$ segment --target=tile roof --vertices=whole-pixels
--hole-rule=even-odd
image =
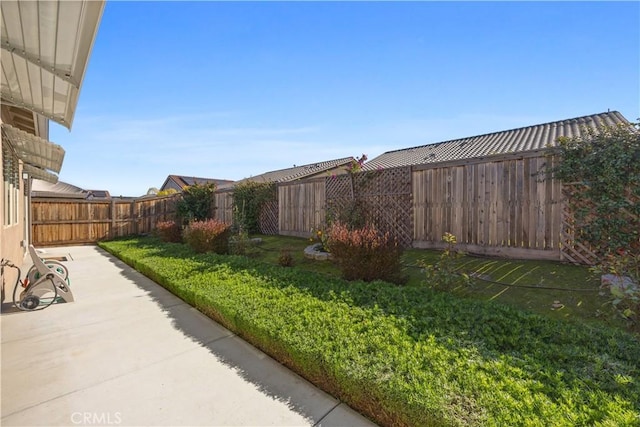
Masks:
[[[268,172],[258,175],[246,178],[226,186],[222,186],[219,188],[230,188],[239,183],[250,182],[286,182],[309,177],[349,164],[354,159],[352,157],[343,158],[325,161],[273,171]]]
[[[497,154],[532,151],[555,145],[558,138],[562,136],[569,137],[576,137],[582,134],[585,127],[597,129],[605,125],[629,124],[626,118],[616,111],[602,113],[503,131],[420,146],[386,152],[366,163],[362,169],[369,170],[414,165],[480,157]]]

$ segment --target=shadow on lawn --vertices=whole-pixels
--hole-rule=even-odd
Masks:
[[[402,320],[406,326],[406,333],[417,341],[433,336],[440,345],[456,351],[463,347],[471,348],[487,360],[503,360],[527,373],[526,376],[545,384],[545,393],[552,399],[563,399],[562,391],[568,387],[574,390],[583,390],[586,379],[592,392],[597,390],[621,397],[622,402],[640,394],[640,384],[630,384],[634,391],[618,382],[619,378],[637,378],[640,374],[640,342],[634,336],[609,328],[552,319],[518,310],[501,304],[458,298],[422,287],[400,287],[382,282],[348,282],[323,276],[321,280],[311,280],[312,273],[261,264],[250,259],[229,257],[223,264],[236,271],[263,277],[278,268],[278,280],[269,281],[271,286],[283,288],[293,287],[323,301],[342,301],[365,310],[375,310]],[[308,405],[294,396],[284,394],[271,379],[267,378],[249,361],[233,357],[208,343],[202,342],[219,358],[240,371],[242,375],[266,393],[286,402],[298,411],[308,417]],[[135,246],[150,248],[155,256],[183,257],[196,261],[193,271],[206,272],[221,268],[206,256],[193,255],[192,251],[142,242]],[[198,340],[201,332],[181,323],[181,319],[175,317],[176,327]],[[160,304],[162,291],[152,282],[148,282],[145,288]],[[123,269],[123,275],[131,274],[127,269]]]
[[[308,382],[299,376],[293,381],[288,378],[289,372],[286,368],[239,338],[232,332],[221,326],[215,327],[221,331],[221,336],[212,337],[210,319],[195,309],[185,310],[185,302],[163,287],[129,266],[124,262],[101,248],[95,248],[120,270],[120,274],[134,283],[152,299],[172,321],[173,326],[185,335],[199,343],[223,363],[233,369],[245,380],[255,385],[260,392],[284,404],[307,419],[315,426],[322,426],[324,418],[341,403],[329,395],[317,391],[316,387],[310,387]],[[367,425],[368,421],[360,415],[345,408],[341,422],[359,426]],[[136,247],[145,247],[152,250],[155,256],[168,256],[169,252],[153,245],[142,244]],[[204,271],[211,268],[203,265],[193,271]],[[175,257],[175,252],[171,251],[170,256]],[[198,258],[191,253],[192,258]]]

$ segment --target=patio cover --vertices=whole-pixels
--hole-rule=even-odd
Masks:
[[[51,172],[59,173],[61,169],[65,153],[64,149],[58,145],[36,136],[23,131],[10,125],[2,123],[2,137],[10,142],[16,154],[25,164],[24,171],[34,177],[52,182],[57,182],[57,176]]]
[[[1,95],[3,103],[8,103],[40,114],[70,129],[72,124],[80,89],[92,47],[105,4],[104,0],[78,1],[27,1],[1,0],[2,28],[1,38],[2,58]]]

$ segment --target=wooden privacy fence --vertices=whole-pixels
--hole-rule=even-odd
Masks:
[[[92,200],[33,198],[31,202],[31,233],[32,243],[36,246],[69,245],[94,243],[100,240],[123,236],[148,233],[152,231],[158,221],[174,219],[176,210],[177,195],[147,199],[127,200],[116,199],[104,200]]]
[[[542,173],[557,160],[545,155],[544,151],[526,153],[499,155],[483,158],[364,172],[351,176],[345,175],[278,185],[280,234],[307,237],[312,228],[323,226],[327,218],[357,200],[365,208],[368,219],[372,219],[378,228],[391,234],[403,245],[424,248],[443,248],[442,235],[447,232],[455,234],[461,249],[472,253],[530,259],[562,259],[561,254],[575,248],[574,241],[561,240],[563,203],[562,185],[559,181],[546,178]]]
[[[309,237],[313,229],[325,223],[326,187],[324,178],[317,179],[284,183],[278,184],[278,210],[279,212],[278,223],[279,234],[301,237]]]
[[[381,231],[388,232],[402,245],[423,248],[443,248],[442,235],[448,232],[456,236],[460,248],[471,253],[515,258],[565,260],[576,263],[594,263],[595,256],[586,245],[581,244],[574,229],[572,215],[565,200],[562,183],[543,175],[557,160],[542,151],[492,156],[486,158],[428,164],[281,183],[277,187],[277,200],[267,203],[259,216],[261,233],[308,237],[313,229],[324,226],[336,213],[357,203]],[[93,243],[102,239],[131,235],[149,233],[159,220],[175,219],[178,194],[166,197],[132,200],[85,200],[32,198],[32,241],[36,246]],[[224,190],[214,193],[214,217],[227,223],[233,222],[233,190]]]
[[[443,234],[448,232],[456,236],[459,247],[463,250],[478,254],[509,256],[515,258],[560,259],[560,241],[562,202],[562,186],[559,181],[545,178],[544,171],[553,165],[553,158],[531,153],[527,155],[493,157],[489,159],[460,162],[454,162],[414,167],[412,171],[414,216],[414,246],[425,248],[440,248],[444,246],[441,240]]]

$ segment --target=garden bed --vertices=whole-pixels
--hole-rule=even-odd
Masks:
[[[163,243],[150,237],[103,242],[101,246],[280,361],[382,425],[592,425],[600,423],[611,425],[637,425],[640,413],[640,343],[637,338],[620,330],[598,325],[552,319],[499,304],[457,297],[420,286],[397,286],[382,282],[351,282],[296,268],[284,268],[241,257],[193,253],[186,245]]]

